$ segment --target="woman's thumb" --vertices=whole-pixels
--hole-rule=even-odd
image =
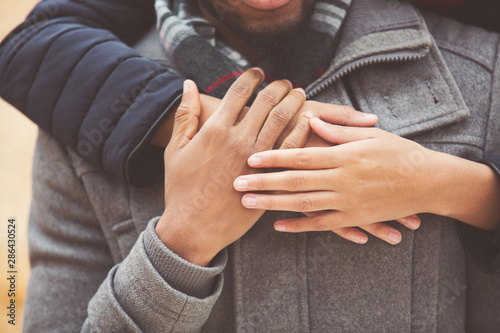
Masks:
[[[318,136],[327,141],[334,144],[341,144],[348,143],[354,141],[359,141],[365,139],[370,138],[371,133],[373,133],[371,128],[354,127],[337,125],[327,123],[320,119],[315,117],[310,120],[310,126]]]
[[[175,118],[171,141],[173,145],[174,150],[179,150],[189,143],[190,141],[195,135],[197,133],[199,120],[201,110],[200,97],[196,84],[191,80],[184,80],[183,96],[180,104],[175,114]]]

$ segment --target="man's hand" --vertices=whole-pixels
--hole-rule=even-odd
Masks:
[[[372,114],[366,114],[345,106],[322,103],[314,101],[306,101],[295,115],[292,121],[288,123],[285,129],[281,134],[275,145],[275,148],[282,146],[282,148],[298,148],[303,146],[308,137],[309,132],[303,132],[309,129],[309,120],[301,116],[307,111],[311,111],[312,115],[320,118],[330,123],[342,125],[362,127],[369,127],[374,126],[377,122],[377,117]],[[200,104],[199,127],[200,129],[220,105],[221,100],[204,94],[200,94]],[[152,139],[151,144],[161,147],[166,147],[171,137],[174,121],[174,113],[172,113],[164,122]],[[313,135],[309,140],[307,146],[317,146],[323,142],[318,137]],[[249,108],[245,107],[241,113],[240,118],[244,117]]]
[[[257,69],[251,69],[238,78],[227,93],[214,113],[197,133],[201,116],[199,94],[193,81],[186,81],[183,99],[177,111],[172,137],[165,151],[165,210],[156,227],[156,231],[160,239],[174,252],[183,258],[197,265],[208,265],[215,255],[224,248],[245,234],[265,211],[247,209],[240,205],[242,195],[232,188],[232,182],[238,175],[252,173],[246,162],[251,154],[272,148],[278,137],[305,101],[305,96],[301,91],[293,90],[288,81],[274,81],[260,93],[244,117],[239,116],[253,92],[263,81],[263,73]]]
[[[171,138],[174,125],[175,117],[176,112],[171,112],[162,124],[152,139],[150,143],[153,145],[160,147],[165,147],[168,145]],[[199,94],[200,107],[200,111],[198,125],[200,129],[208,119],[216,110],[219,106],[222,100],[208,95],[203,94]],[[249,110],[246,107],[245,110]]]

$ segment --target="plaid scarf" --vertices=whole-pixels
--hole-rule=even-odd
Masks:
[[[158,32],[169,57],[176,65],[178,70],[184,77],[192,79],[204,93],[217,97],[222,98],[230,86],[239,75],[252,66],[244,56],[227,45],[216,37],[215,27],[203,17],[195,0],[156,0],[157,24]],[[305,87],[319,77],[331,61],[337,43],[336,37],[352,0],[317,0],[304,40],[299,50],[285,60],[281,59],[266,59],[259,67],[263,68],[266,74],[266,83],[278,79],[288,79],[297,87]]]

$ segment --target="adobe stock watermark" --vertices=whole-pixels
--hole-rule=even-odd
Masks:
[[[249,302],[245,303],[246,307],[245,309],[244,326],[240,328],[242,332],[251,333],[262,332],[263,327],[268,332],[284,332],[286,328],[287,322],[280,319],[282,317],[280,305],[286,299],[287,287],[291,287],[293,279],[294,278],[283,272],[273,275],[268,283],[270,283],[274,286],[265,297],[261,297],[257,298],[256,302]]]
[[[320,268],[325,266],[329,262],[330,262],[332,257],[339,254],[339,250],[342,248],[340,242],[344,241],[332,233],[332,234],[327,237],[322,239],[319,245],[312,247],[312,253],[311,257],[307,262],[307,266],[306,270],[308,275],[312,275]]]
[[[37,11],[30,16],[29,20],[30,24],[30,28],[23,30],[8,42],[16,45],[12,47],[12,49],[15,55],[25,44],[28,41],[38,34],[43,27],[43,23],[55,18],[60,12],[60,6],[61,4],[69,2],[68,0],[61,0],[48,3],[49,2],[40,2],[37,6]]]
[[[446,279],[439,288],[438,297],[436,307],[436,319],[443,315],[445,311],[462,297],[466,297],[464,295],[466,291],[467,286],[460,281],[458,277],[457,277],[452,280]],[[412,318],[414,325],[415,332],[424,333],[428,332],[432,328],[428,326],[434,326],[434,322],[430,320],[432,316],[426,315],[425,318],[420,317],[418,318]],[[429,308],[431,308],[433,304],[429,304]]]
[[[426,158],[425,150],[422,146],[422,148],[417,148],[413,150],[407,155],[398,157],[399,161],[398,169],[398,173],[391,174],[387,173],[384,173],[384,177],[386,182],[390,188],[393,193],[397,192],[398,185],[401,181],[401,178],[411,177],[415,172],[425,164]]]
[[[118,119],[122,120],[130,116],[130,112],[135,110],[140,102],[146,98],[148,93],[158,89],[164,82],[163,76],[161,75],[164,71],[147,66],[144,71],[150,73],[143,79],[141,83],[131,88],[129,92],[123,93],[111,103],[110,108],[111,112],[117,116],[113,119],[110,117],[103,117],[97,125],[97,128],[89,129],[82,129],[80,132],[80,139],[77,145],[77,152],[84,157],[91,155],[95,148],[101,145],[109,134],[113,131],[116,126],[114,122]]]

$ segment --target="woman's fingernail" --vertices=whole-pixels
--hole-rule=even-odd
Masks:
[[[374,120],[378,120],[378,116],[374,114],[367,113],[363,113],[363,117],[367,118],[365,119]]]
[[[188,93],[190,86],[190,80],[185,80],[183,86],[183,93],[186,94]]]
[[[282,232],[286,231],[286,225],[281,223],[276,223],[274,226],[274,227],[276,231],[280,231]]]
[[[396,244],[400,242],[401,240],[401,235],[399,233],[395,232],[390,232],[388,239],[391,244]]]
[[[415,216],[411,216],[410,218],[409,216],[407,223],[410,228],[411,229],[415,229],[419,228],[420,224],[420,222],[419,218]]]
[[[311,119],[311,123],[316,123],[317,126],[322,126],[320,127],[326,126],[326,122],[325,122],[320,119],[316,117],[314,117]]]
[[[354,241],[359,244],[364,244],[368,241],[368,237],[366,235],[362,236],[360,235],[358,235],[354,237]]]
[[[243,204],[245,207],[249,207],[251,208],[256,207],[257,203],[257,201],[255,197],[249,196],[247,196],[243,198]]]
[[[293,90],[295,90],[301,93],[305,96],[306,96],[306,94],[303,88],[296,88]]]
[[[250,156],[248,160],[248,164],[251,166],[260,166],[262,164],[262,160],[258,157],[254,156]]]
[[[248,182],[246,180],[242,179],[236,179],[234,183],[234,188],[239,191],[243,191],[247,189],[248,189]]]
[[[310,119],[312,119],[314,116],[313,112],[311,110],[307,110],[306,112],[305,110],[304,116]]]

